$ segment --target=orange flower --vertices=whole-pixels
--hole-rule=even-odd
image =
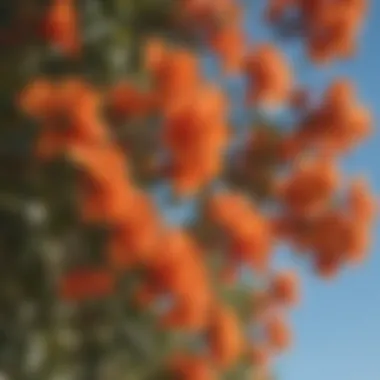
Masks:
[[[86,223],[104,223],[112,225],[118,225],[123,222],[127,213],[130,209],[132,200],[130,187],[126,183],[120,182],[111,183],[109,187],[98,187],[97,182],[87,181],[81,181],[79,189],[79,208],[82,221]]]
[[[350,247],[347,252],[347,259],[349,263],[354,264],[360,264],[366,259],[371,246],[371,230],[368,225],[364,224],[360,224],[361,222],[355,220],[352,224],[350,239]]]
[[[18,103],[23,112],[27,113],[31,117],[40,119],[46,117],[50,110],[52,103],[52,97],[54,93],[54,86],[51,82],[46,79],[42,78],[37,78],[30,83],[23,89],[21,93],[18,97]]]
[[[299,300],[299,291],[298,278],[295,272],[286,271],[277,273],[272,280],[270,288],[270,292],[273,298],[277,301],[286,305],[291,306],[295,305]]]
[[[196,57],[186,50],[178,48],[167,49],[162,56],[158,54],[151,72],[153,78],[154,90],[160,108],[166,112],[172,109],[176,109],[185,100],[192,96],[200,83],[200,70],[199,63]]]
[[[250,102],[267,104],[276,106],[290,99],[292,92],[293,80],[291,70],[283,54],[270,44],[263,44],[255,47],[248,55],[246,59],[246,71],[249,88],[248,98]]]
[[[175,193],[182,196],[193,195],[197,193],[201,188],[209,183],[218,176],[222,169],[222,159],[220,151],[215,148],[211,148],[208,150],[193,152],[193,158],[184,155],[174,158],[173,157],[172,171],[169,173],[172,180]]]
[[[316,148],[323,151],[328,150],[334,153],[344,152],[355,146],[369,136],[372,131],[372,118],[370,112],[362,106],[357,104],[354,98],[354,91],[353,86],[346,80],[340,79],[333,82],[326,91],[321,105],[316,109],[309,112],[301,124],[295,137],[304,148]]]
[[[144,93],[140,90],[128,83],[124,82],[125,83],[119,83],[111,89],[107,97],[107,102],[110,108],[111,112],[119,116],[128,118],[146,116],[151,109],[152,103],[150,95]]]
[[[100,221],[113,224],[119,224],[124,220],[133,203],[134,190],[129,181],[127,167],[122,153],[112,146],[107,144],[96,146],[77,144],[72,144],[68,150],[68,154],[71,161],[75,164],[82,174],[80,185],[80,205],[83,219],[89,222]]]
[[[348,207],[354,219],[361,222],[366,223],[372,222],[374,218],[377,213],[377,203],[370,191],[368,184],[365,180],[358,178],[351,185],[349,189],[348,198]]]
[[[187,101],[183,103],[181,107],[167,115],[165,119],[166,123],[164,129],[164,139],[171,149],[177,149],[181,150],[186,149],[185,141],[188,142],[189,150],[209,148],[211,144],[216,144],[216,146],[222,146],[226,143],[227,133],[226,121],[227,115],[227,104],[226,99],[218,88],[211,85],[197,87],[197,89]]]
[[[61,107],[61,112],[67,111],[73,114],[74,117],[80,118],[89,114],[94,114],[98,115],[97,111],[102,100],[100,95],[92,85],[79,77],[73,76],[60,81],[56,85],[56,99],[57,107]]]
[[[58,120],[66,119],[67,123],[66,128],[72,131],[73,134],[77,135],[79,140],[91,142],[102,143],[108,139],[107,129],[103,123],[98,112],[101,101],[100,96],[94,88],[82,80],[74,77],[58,83],[56,89],[56,93],[54,94],[56,109],[56,116]]]
[[[361,0],[342,3],[321,4],[318,11],[310,18],[309,27],[309,54],[315,62],[326,62],[335,58],[345,58],[352,55],[355,51],[356,39],[358,35],[366,9],[365,1]],[[323,35],[320,30],[324,31]]]
[[[242,65],[246,48],[245,36],[240,26],[231,25],[233,26],[224,26],[212,33],[210,37],[210,45],[211,47],[221,59],[224,70],[228,74],[234,74],[238,72],[242,69]]]
[[[161,227],[157,213],[151,201],[142,193],[138,193],[132,196],[130,208],[111,235],[108,251],[108,256],[111,263],[117,268],[128,268],[132,265],[146,262],[150,257],[159,237]]]
[[[360,247],[358,238],[360,238],[361,229],[358,229],[358,224],[353,221],[342,212],[332,210],[317,218],[313,228],[312,249],[320,256],[326,257],[326,260],[322,258],[320,259],[324,262],[332,259],[340,263],[343,263],[349,253],[355,255]]]
[[[233,255],[237,255],[242,261],[247,263],[253,270],[260,271],[265,271],[268,269],[271,247],[272,249],[272,237],[270,228],[266,220],[260,216],[252,214],[243,219],[236,220],[234,227],[230,232],[231,236]]]
[[[107,270],[101,269],[97,270],[85,269],[78,269],[62,277],[59,287],[59,293],[62,298],[67,301],[82,301],[87,299],[104,297],[109,295],[115,290],[115,278]]]
[[[89,145],[81,143],[72,145],[68,151],[68,156],[73,163],[74,163],[95,182],[101,186],[112,186],[112,182],[116,179],[120,181],[124,180],[128,180],[128,167],[125,157],[122,152],[112,145],[106,142],[101,145]]]
[[[342,263],[342,255],[332,254],[329,252],[318,252],[315,256],[314,265],[316,273],[320,276],[325,279],[331,279],[335,277],[338,273],[341,267]]]
[[[272,222],[273,233],[279,241],[283,240],[290,244],[295,253],[302,253],[306,251],[310,248],[313,236],[312,234],[314,226],[314,216],[302,217],[297,217],[293,215],[284,214],[274,218]]]
[[[41,120],[45,129],[50,129],[55,131],[51,133],[46,132],[46,139],[42,137],[44,147],[48,141],[61,141],[65,148],[73,142],[81,142],[102,143],[107,140],[108,136],[107,131],[100,118],[98,111],[100,103],[100,96],[90,85],[78,78],[73,77],[57,83],[53,83],[43,79],[39,79],[33,82],[24,89],[20,95],[19,100],[22,109],[31,116]]]
[[[211,318],[210,327],[208,333],[208,338],[213,360],[217,365],[219,367],[225,369],[231,367],[238,360],[244,349],[244,344],[238,320],[232,309],[221,306],[217,306]]]
[[[265,326],[265,329],[269,345],[277,351],[283,351],[289,348],[291,344],[291,334],[289,329],[287,325],[284,320],[279,316],[274,316],[268,320]]]
[[[146,69],[153,73],[157,73],[161,65],[166,57],[167,49],[163,40],[155,38],[150,38],[145,42],[143,54],[144,60],[144,65]]]
[[[223,152],[227,141],[227,127],[225,123],[226,111],[226,102],[220,91],[212,86],[206,86],[198,89],[190,98],[179,107],[166,115],[163,131],[163,141],[170,151],[172,160],[172,170],[170,174],[173,180],[174,187],[177,193],[183,194],[197,191],[202,186],[206,184],[218,175],[222,167]]]
[[[162,317],[162,325],[171,328],[177,328],[192,332],[198,332],[203,330],[207,324],[208,320],[210,297],[208,293],[204,293],[204,288],[192,284],[196,282],[197,276],[191,281],[186,282],[186,289],[182,290],[175,295],[175,303],[172,309]]]
[[[296,131],[288,135],[282,137],[279,142],[277,149],[279,161],[284,163],[289,162],[295,162],[297,159],[302,158],[302,154],[305,150],[305,144],[306,146],[305,140],[309,143],[309,140],[303,139]]]
[[[149,259],[145,263],[147,274],[147,280],[148,288],[143,289],[144,294],[151,289],[156,295],[169,293],[172,297],[174,302],[173,306],[162,318],[163,325],[169,327],[177,327],[192,330],[198,330],[203,327],[207,320],[211,298],[211,291],[209,287],[207,274],[197,246],[182,230],[168,230],[162,234]]]
[[[303,34],[308,50],[309,56],[314,62],[321,63],[328,62],[334,59],[346,58],[355,52],[356,40],[367,9],[367,0],[356,0],[340,2],[332,2],[317,0],[271,0],[268,5],[267,12],[267,17],[272,23],[289,24],[288,11],[290,11],[297,16],[289,26],[297,30],[301,27],[303,28]]]
[[[248,208],[250,204],[247,198],[238,193],[227,192],[214,195],[210,200],[208,208],[210,217],[217,223],[224,227],[228,227],[230,222],[237,218],[241,210]]]
[[[223,194],[223,193],[214,197],[211,201],[209,210],[211,218],[220,226],[230,239],[232,246],[232,256],[239,261],[243,261],[256,270],[264,270],[267,268],[272,242],[271,226],[245,197],[229,193]]]
[[[355,102],[355,89],[351,81],[347,79],[343,78],[339,78],[333,81],[326,91],[324,96],[323,103],[324,105],[333,109],[337,108],[343,112],[350,108]]]
[[[81,45],[78,27],[77,12],[74,4],[74,0],[54,0],[47,13],[44,25],[45,35],[51,43],[61,49],[63,53],[74,57],[79,54]]]
[[[289,177],[279,184],[277,191],[278,196],[280,200],[291,213],[295,215],[306,215],[321,211],[334,192],[338,188],[340,177],[336,165],[329,157],[321,157],[311,160],[300,162],[298,166]]]

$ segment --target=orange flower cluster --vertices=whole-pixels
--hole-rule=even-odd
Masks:
[[[293,82],[293,77],[290,67],[282,53],[274,46],[268,44],[262,44],[253,48],[247,56],[245,62],[245,69],[249,88],[248,99],[250,103],[262,103],[266,105],[280,105],[289,100],[292,94]]]
[[[211,85],[205,85],[200,72],[199,63],[195,56],[185,50],[178,48],[168,48],[158,41],[152,40],[146,47],[146,66],[152,78],[152,92],[156,107],[162,115],[164,124],[162,133],[163,143],[170,153],[171,157],[171,168],[170,172],[176,192],[180,194],[193,193],[214,179],[220,172],[222,165],[223,151],[226,145],[228,132],[226,100],[220,90]]]
[[[194,193],[218,176],[222,168],[224,148],[226,148],[228,128],[226,123],[224,99],[218,90],[210,86],[199,90],[192,99],[166,117],[163,129],[163,137],[165,145],[170,151],[172,163],[172,173],[174,187],[177,193],[182,194]]]
[[[208,348],[208,353],[202,356],[195,356],[188,354],[184,354],[179,357],[174,357],[171,369],[183,379],[193,379],[199,378],[191,376],[200,376],[201,379],[214,379],[217,372],[229,370],[233,368],[239,360],[245,357],[254,365],[266,369],[272,355],[286,349],[291,344],[291,336],[285,321],[278,316],[272,315],[263,322],[262,326],[267,344],[252,343],[247,341],[247,337],[243,335],[242,326],[234,310],[228,306],[217,303],[212,307],[206,330],[206,341]],[[192,367],[186,365],[192,363]]]
[[[149,197],[135,186],[129,177],[124,156],[110,141],[104,124],[99,121],[100,117],[97,111],[98,102],[94,103],[95,95],[84,83],[70,80],[54,83],[42,79],[30,84],[19,97],[20,106],[25,112],[41,121],[43,126],[39,140],[43,139],[50,154],[39,155],[44,159],[54,159],[58,153],[65,153],[80,171],[79,184],[79,194],[83,220],[88,223],[99,222],[106,223],[112,227],[107,254],[108,263],[115,271],[130,269],[138,264],[144,265],[146,276],[146,287],[139,293],[148,301],[156,296],[169,294],[174,300],[174,307],[162,317],[164,326],[195,330],[203,328],[207,322],[212,296],[208,281],[208,276],[198,247],[185,232],[165,229]],[[80,281],[76,275],[70,274],[63,278],[62,295],[68,299],[81,299],[87,296],[100,296],[106,291],[103,279],[93,273],[84,276],[87,280]],[[59,145],[48,146],[46,135],[53,136],[59,141]],[[63,115],[67,118],[61,129],[55,129],[56,124]]]
[[[338,79],[332,83],[326,91],[320,106],[316,109],[306,110],[306,115],[292,138],[295,146],[298,151],[302,149],[315,148],[339,153],[344,152],[356,146],[369,136],[372,131],[372,121],[370,112],[363,106],[357,103],[355,99],[355,90],[352,84],[348,80],[342,79]]]
[[[318,213],[325,207],[340,184],[340,177],[337,166],[329,157],[321,157],[300,161],[296,167],[292,171],[283,181],[278,181],[277,190],[277,195],[278,199],[281,203],[291,215],[306,215]]]
[[[221,193],[214,196],[211,200],[209,206],[210,219],[217,224],[230,239],[232,249],[231,253],[231,263],[245,263],[254,270],[258,271],[267,270],[270,258],[270,252],[273,247],[273,243],[270,224],[248,199],[239,194],[229,193]]]
[[[187,50],[181,48],[167,47],[163,41],[158,39],[152,38],[146,42],[144,52],[144,62],[145,68],[150,75],[152,80],[151,86],[147,91],[143,91],[130,83],[124,82],[116,84],[109,92],[107,98],[107,102],[112,113],[119,117],[128,118],[147,116],[151,112],[161,113],[165,114],[177,108],[194,97],[202,81],[199,64],[197,57]]]
[[[278,166],[286,163],[289,159],[289,149],[285,146],[283,134],[267,126],[256,126],[249,134],[243,148],[237,154],[237,163],[230,175],[233,181],[236,185],[241,186],[249,193],[260,199],[267,199],[274,195],[277,176],[278,178]]]
[[[107,132],[99,117],[98,110],[100,99],[99,95],[88,84],[77,78],[70,78],[64,81],[54,82],[44,78],[40,78],[34,80],[24,89],[19,98],[19,103],[21,107],[25,112],[39,121],[42,126],[42,132],[37,144],[37,155],[41,158],[49,158],[63,152],[74,143],[80,143],[85,142],[89,144],[99,144],[100,142],[107,141]]]
[[[266,338],[269,343],[270,347],[277,352],[282,352],[289,348],[290,344],[291,346],[292,338],[291,333],[287,324],[283,317],[279,315],[275,315],[270,317],[265,323],[264,327],[266,335]]]
[[[179,107],[194,96],[203,80],[201,76],[200,68],[198,58],[191,52],[185,49],[178,47],[168,47],[163,41],[156,39],[150,39],[145,46],[145,66],[152,79],[152,91],[157,107],[160,112],[165,114],[170,111]]]
[[[143,263],[150,259],[161,233],[161,221],[152,201],[143,191],[135,191],[129,199],[130,203],[124,202],[128,207],[123,217],[115,227],[113,234],[110,238],[107,250],[109,260],[115,268],[123,270],[132,268],[135,264]]]
[[[247,199],[240,195],[227,193],[213,196],[210,206],[210,218],[217,223],[240,250],[232,251],[233,258],[229,262],[228,271],[231,271],[231,264],[242,262],[251,266],[253,270],[270,270],[270,253],[273,248],[274,243],[270,224],[258,213]],[[298,280],[295,274],[291,272],[279,272],[274,274],[264,295],[265,301],[261,306],[255,305],[256,313],[263,313],[262,328],[265,332],[266,342],[247,344],[251,359],[253,364],[265,366],[273,352],[285,350],[289,346],[291,338],[287,325],[278,314],[277,306],[292,307],[299,301],[299,287]],[[237,357],[246,351],[246,342],[238,332],[237,328],[238,324],[233,315],[229,314],[225,310],[224,323],[229,325],[228,344],[222,345],[222,332],[220,332],[220,349],[213,354],[218,353],[219,360],[227,366],[227,357]],[[253,320],[255,324],[262,318]]]
[[[234,23],[232,24],[228,24],[219,28],[210,34],[209,41],[208,40],[209,45],[222,61],[224,71],[229,74],[239,73],[242,68],[243,62],[246,52],[246,37],[240,26]]]
[[[269,276],[269,281],[265,290],[254,294],[253,322],[261,333],[260,337],[255,337],[249,348],[249,352],[252,363],[264,369],[268,369],[267,367],[273,356],[282,352],[289,348],[292,342],[292,336],[288,323],[284,317],[284,311],[297,305],[300,299],[300,292],[299,279],[295,272],[287,270],[275,271]]]
[[[297,305],[300,300],[300,290],[299,278],[295,272],[288,270],[275,271],[270,275],[267,287],[263,293],[257,293],[254,299],[254,321],[263,332],[260,343],[255,342],[250,353],[256,355],[256,360],[260,360],[262,365],[266,365],[273,354],[280,353],[289,348],[292,342],[292,337],[288,323],[284,317],[284,311]]]
[[[233,0],[221,0],[217,2],[208,0],[204,1],[192,0],[183,0],[179,2],[179,13],[181,16],[182,26],[195,32],[201,32],[202,36],[206,38],[210,48],[221,58],[223,65],[224,71],[228,73],[235,73],[241,70],[246,47],[246,38],[241,26],[243,13],[240,6]],[[193,25],[197,26],[196,30]]]
[[[242,18],[243,14],[236,2],[232,1],[213,2],[209,1],[188,1],[182,3],[182,12],[187,15],[189,19],[198,21],[189,25],[199,25],[199,19],[208,20],[208,25],[216,25],[212,22],[219,14],[224,14],[223,22],[212,28],[207,30],[206,35],[209,48],[217,54],[221,61],[225,73],[229,74],[244,73],[248,81],[248,99],[251,104],[266,104],[277,106],[284,102],[288,101],[292,93],[293,80],[290,68],[285,58],[277,48],[270,44],[261,44],[250,48],[245,34],[242,27]]]
[[[136,87],[128,83],[122,83],[112,88],[108,95],[106,100],[113,115],[124,118],[144,117],[151,113],[157,113],[162,116],[164,125],[162,132],[162,142],[169,152],[171,161],[169,175],[172,179],[175,192],[182,195],[196,192],[215,178],[221,171],[224,148],[226,147],[228,134],[227,117],[227,106],[225,97],[219,89],[212,85],[205,85],[200,70],[198,59],[188,51],[181,48],[168,47],[160,40],[152,39],[147,42],[145,49],[145,66],[151,78],[151,88],[144,93]]]
[[[231,368],[241,356],[243,352],[245,344],[245,338],[243,337],[239,321],[233,310],[227,307],[217,305],[213,311],[208,330],[208,339],[210,346],[212,361],[218,368],[225,369]]]
[[[269,291],[270,297],[277,303],[281,304],[285,306],[293,306],[297,304],[299,300],[299,287],[298,278],[295,272],[288,271],[284,271],[275,274],[271,281]]]
[[[154,248],[152,256],[146,263],[145,267],[147,274],[147,281],[138,292],[138,299],[146,304],[154,300],[157,296],[164,295],[170,295],[173,300],[173,307],[163,315],[162,323],[166,326],[185,329],[196,330],[202,329],[206,325],[212,298],[211,290],[208,283],[206,270],[199,249],[193,240],[183,231],[179,230],[169,231],[164,232]]]
[[[84,145],[82,143],[69,146],[66,153],[71,161],[82,174],[78,181],[78,195],[80,200],[79,205],[82,217],[84,221],[90,223],[103,222],[113,225],[118,225],[125,220],[125,215],[130,212],[135,201],[135,192],[123,165],[124,161],[123,155],[111,145],[106,144],[98,146]]]
[[[54,46],[59,48],[62,52],[64,54],[68,56],[75,57],[80,53],[81,45],[79,29],[78,17],[76,9],[75,0],[53,0],[44,18],[42,25],[43,34],[48,41]]]
[[[326,62],[335,59],[343,59],[349,57],[355,52],[356,46],[356,40],[360,31],[367,9],[367,0],[330,1],[320,0],[270,0],[268,6],[268,19],[273,23],[280,23],[284,21],[289,10],[296,12],[306,39],[307,47],[310,58],[316,63]]]
[[[318,213],[312,215],[292,216],[288,214],[282,217],[280,235],[287,239],[300,251],[308,252],[312,254],[317,272],[324,276],[330,276],[335,274],[344,263],[359,263],[364,259],[369,249],[370,237],[374,215],[377,211],[376,200],[365,183],[359,180],[353,182],[349,188],[346,201],[339,207],[327,207],[320,209]]]
[[[377,202],[372,194],[368,184],[363,178],[358,178],[352,182],[350,187],[347,198],[347,207],[354,219],[358,220],[360,222],[365,224],[373,222],[377,214],[378,210]]]
[[[227,100],[220,89],[204,82],[198,58],[186,49],[168,46],[160,40],[150,39],[145,46],[144,64],[150,80],[150,87],[144,91],[130,82],[116,84],[103,96],[79,78],[52,81],[41,77],[25,87],[18,100],[22,110],[42,125],[35,152],[43,162],[64,155],[78,170],[78,194],[80,214],[84,223],[104,223],[111,228],[105,255],[107,270],[83,269],[64,275],[59,288],[62,298],[73,301],[106,296],[115,290],[117,274],[138,267],[143,269],[143,282],[136,292],[136,299],[144,309],[167,297],[172,303],[165,312],[156,310],[161,327],[204,334],[208,351],[206,356],[183,354],[175,358],[170,368],[183,380],[214,380],[219,372],[231,369],[248,351],[252,364],[266,367],[272,355],[287,349],[291,343],[291,333],[282,312],[295,306],[300,299],[298,277],[291,271],[271,271],[271,255],[277,241],[281,239],[310,255],[318,273],[325,276],[333,274],[344,264],[361,262],[368,250],[370,230],[377,210],[376,202],[366,183],[360,180],[351,182],[342,206],[333,204],[342,179],[335,163],[335,154],[343,152],[361,142],[371,131],[371,118],[367,110],[356,102],[354,90],[346,80],[335,81],[327,90],[318,108],[310,110],[303,100],[294,97],[292,72],[282,53],[270,44],[260,44],[248,49],[241,26],[242,13],[234,0],[181,0],[180,5],[182,21],[200,26],[213,50],[220,58],[227,73],[243,73],[248,81],[248,98],[250,105],[278,105],[292,101],[305,116],[295,132],[284,138],[257,131],[249,141],[243,169],[264,170],[286,163],[291,167],[288,175],[275,186],[274,195],[281,214],[272,220],[243,194],[230,191],[212,194],[206,205],[210,224],[226,238],[228,247],[225,272],[235,277],[241,264],[269,279],[262,295],[263,304],[255,307],[260,318],[252,318],[264,334],[264,341],[247,342],[237,312],[221,301],[213,288],[200,247],[187,231],[166,227],[150,197],[133,182],[128,166],[130,162],[112,140],[100,109],[105,104],[113,116],[126,120],[154,115],[162,118],[162,145],[170,156],[170,177],[177,194],[193,194],[203,189],[221,174],[229,136]],[[272,0],[269,6],[272,19],[278,22],[289,7],[296,7],[306,27],[311,56],[317,60],[346,55],[352,48],[364,11],[364,1],[331,2],[320,0]],[[79,42],[73,0],[55,0],[47,17],[48,37],[70,56],[79,53]],[[305,152],[312,152],[314,156],[299,162],[290,160]]]
[[[253,323],[262,330],[262,337],[260,341],[255,337],[253,343],[243,332],[241,323],[234,310],[228,306],[217,304],[212,308],[206,335],[210,354],[210,361],[218,370],[227,370],[233,367],[244,356],[254,365],[266,370],[272,356],[287,349],[291,343],[291,333],[287,323],[283,316],[283,309],[295,306],[299,300],[299,280],[295,273],[290,271],[282,272],[274,272],[269,282],[268,287],[262,295],[264,303],[259,304],[255,302],[254,308],[257,318],[253,318]]]

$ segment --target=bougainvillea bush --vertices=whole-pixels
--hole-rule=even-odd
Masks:
[[[280,271],[273,266],[280,245],[286,245],[321,278],[334,278],[343,267],[359,265],[368,255],[376,209],[375,198],[365,178],[347,178],[340,170],[339,159],[372,135],[371,112],[361,103],[349,78],[336,78],[316,100],[312,90],[298,85],[296,70],[278,45],[249,38],[243,27],[250,1],[220,0],[19,0],[5,4],[0,27],[1,59],[1,182],[0,370],[5,379],[156,380],[273,379],[276,357],[292,345],[292,335],[286,313],[300,301],[300,285],[296,267]],[[367,10],[366,0],[262,0],[265,4],[265,23],[287,43],[301,42],[311,71],[340,60],[354,59],[358,38]],[[244,125],[235,122],[236,101],[225,85],[227,80],[244,82],[238,108],[246,116]],[[283,112],[292,128],[273,121],[268,115],[275,111]],[[215,75],[211,79],[204,67],[204,56],[213,57]]]

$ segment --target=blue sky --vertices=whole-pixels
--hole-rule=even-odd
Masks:
[[[375,380],[380,379],[380,253],[379,227],[375,227],[372,251],[367,262],[360,267],[343,271],[338,278],[331,282],[325,282],[315,277],[307,267],[306,263],[297,263],[291,253],[282,250],[277,256],[277,265],[282,266],[294,266],[299,269],[302,279],[303,302],[291,315],[291,322],[294,330],[295,342],[293,349],[279,360],[276,369],[279,380]],[[350,61],[333,65],[325,68],[317,68],[308,63],[299,44],[293,42],[279,45],[289,55],[300,84],[308,84],[314,91],[321,92],[335,76],[349,76],[357,86],[358,96],[373,111],[375,123],[380,115],[380,52],[378,46],[380,35],[380,0],[373,0],[370,9],[369,16],[359,44],[358,54]],[[345,158],[343,168],[347,174],[363,174],[368,177],[376,194],[380,194],[380,135],[377,127],[373,137]],[[247,7],[246,16],[246,24],[247,32],[254,41],[273,41],[271,30],[263,24],[262,15],[264,0],[243,0]],[[172,222],[181,222],[194,212],[194,203],[190,202],[184,207],[165,207],[164,211]],[[160,187],[154,194],[162,200],[168,195],[168,188]],[[218,75],[211,60],[207,71],[212,78]],[[237,104],[240,100],[238,96],[234,96]]]
[[[376,225],[372,250],[369,260],[361,267],[344,271],[334,282],[324,282],[316,278],[305,268],[301,269],[302,276],[303,302],[292,314],[292,321],[295,337],[295,345],[291,352],[282,358],[278,363],[276,370],[279,380],[380,380],[380,248],[379,229]],[[351,62],[340,63],[328,68],[318,69],[306,63],[301,50],[291,42],[281,46],[290,56],[300,81],[308,84],[317,91],[322,90],[335,75],[348,75],[356,85],[361,100],[370,107],[374,114],[375,123],[380,115],[380,56],[379,43],[380,1],[373,0],[370,6],[369,17],[360,41],[358,55]],[[378,129],[375,124],[376,130],[375,135],[366,143],[345,159],[344,170],[348,173],[364,174],[368,176],[376,193],[380,195],[380,138]],[[244,1],[251,6],[247,13],[247,29],[253,40],[273,40],[272,32],[260,21],[263,1]],[[278,262],[286,266],[295,262],[287,252],[281,252]]]

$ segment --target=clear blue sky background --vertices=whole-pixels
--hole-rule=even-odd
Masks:
[[[279,380],[380,380],[380,241],[379,234],[380,230],[377,225],[374,233],[373,248],[369,259],[362,267],[346,270],[333,282],[324,282],[313,275],[305,263],[296,262],[294,256],[285,251],[279,252],[276,263],[280,266],[296,266],[302,274],[303,303],[290,315],[295,337],[294,349],[279,360],[276,370]],[[357,149],[344,160],[344,169],[347,174],[364,174],[369,178],[376,194],[380,194],[380,135],[376,123],[380,114],[380,0],[372,0],[368,20],[361,39],[357,56],[349,62],[341,63],[323,69],[310,65],[307,61],[299,44],[293,42],[280,45],[286,52],[291,60],[298,79],[301,84],[307,84],[316,92],[321,92],[336,75],[349,76],[356,84],[360,99],[372,109],[375,121],[376,133],[370,140]],[[247,32],[254,41],[273,41],[274,37],[270,29],[263,24],[262,17],[264,0],[242,0],[246,5]],[[190,202],[186,205],[168,207],[164,200],[168,195],[168,187],[160,185],[153,193],[161,204],[166,204],[164,211],[171,222],[179,223],[185,220],[195,211],[194,203]],[[213,62],[208,62],[208,72],[211,77],[217,75]]]

